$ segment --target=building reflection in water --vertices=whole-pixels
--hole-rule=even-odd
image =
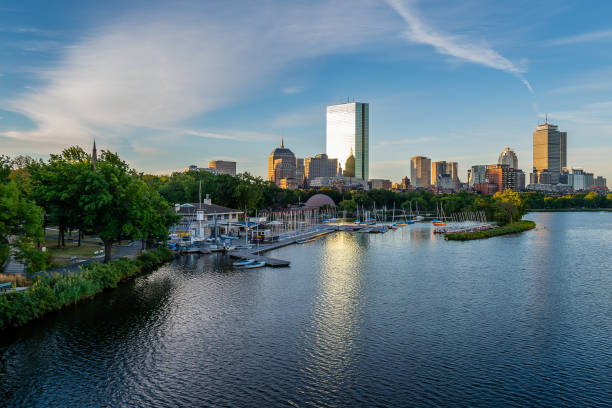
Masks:
[[[317,294],[314,300],[311,321],[304,333],[304,349],[308,351],[303,369],[304,381],[302,392],[317,398],[317,390],[324,388],[328,393],[345,389],[353,382],[355,362],[359,355],[362,320],[363,294],[363,271],[365,248],[361,247],[368,241],[347,233],[340,233],[325,239],[321,260],[319,268],[315,265],[312,269],[321,271]]]

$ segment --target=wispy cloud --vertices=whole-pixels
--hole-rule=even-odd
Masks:
[[[184,133],[188,135],[211,139],[243,141],[275,141],[281,138],[279,135],[248,131],[237,130],[233,131],[225,131],[224,133],[183,129],[173,129],[177,132]]]
[[[303,88],[295,86],[290,86],[282,89],[282,93],[289,95],[298,94],[302,92],[303,90]]]
[[[188,2],[178,11],[166,5],[113,19],[111,24],[94,28],[78,42],[62,48],[63,56],[58,64],[39,72],[40,79],[45,84],[3,104],[3,108],[21,113],[36,123],[37,129],[29,131],[9,131],[0,134],[8,137],[39,141],[50,140],[74,143],[102,134],[108,139],[119,138],[134,128],[169,129],[183,130],[180,125],[182,121],[251,97],[255,91],[269,83],[280,70],[297,61],[337,52],[347,52],[381,40],[393,27],[379,15],[389,10],[367,0],[358,0],[348,9],[341,0],[322,3],[237,3],[230,9],[238,11],[228,14],[226,5],[213,2]],[[239,135],[195,130],[191,134],[202,137],[243,141],[249,134],[245,132]],[[252,133],[253,140],[261,135]]]
[[[602,30],[594,31],[590,32],[556,39],[550,41],[549,44],[554,46],[575,44],[578,43],[606,40],[612,39],[612,29],[606,29]]]
[[[391,0],[386,0],[402,18],[407,26],[404,36],[407,41],[433,46],[437,52],[467,61],[507,72],[516,76],[527,88],[533,94],[533,89],[523,75],[526,71],[526,64],[524,60],[517,64],[504,57],[488,45],[484,40],[477,43],[466,37],[443,33],[427,25],[410,5],[413,1]]]
[[[576,123],[590,125],[595,125],[609,127],[612,122],[612,101],[605,101],[594,103],[586,104],[574,110],[557,111],[549,113],[549,118],[553,118],[555,120],[564,120]]]

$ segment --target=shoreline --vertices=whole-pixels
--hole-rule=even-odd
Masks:
[[[458,241],[464,241],[484,239],[510,234],[516,234],[536,228],[536,223],[528,220],[522,220],[493,229],[482,231],[459,233],[449,233],[445,234],[445,240]]]
[[[136,260],[121,258],[106,264],[94,262],[74,273],[68,274],[61,274],[57,273],[49,277],[37,277],[32,285],[24,291],[14,291],[0,296],[0,333],[11,328],[16,328],[42,318],[50,312],[58,311],[67,306],[76,304],[86,299],[92,298],[107,289],[116,288],[121,282],[153,272],[174,258],[174,253],[166,248],[159,248],[141,253]]]
[[[527,212],[583,212],[612,212],[612,208],[564,208],[560,209],[528,209]]]

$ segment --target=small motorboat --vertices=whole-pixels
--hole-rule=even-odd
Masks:
[[[262,267],[266,265],[266,262],[264,261],[259,261],[261,262],[256,262],[250,263],[240,267],[240,268],[245,269],[249,269]]]
[[[233,266],[237,267],[241,267],[255,263],[257,261],[254,259],[247,259],[243,260],[237,261],[233,263]]]

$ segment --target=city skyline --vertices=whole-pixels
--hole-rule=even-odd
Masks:
[[[478,163],[493,163],[500,149],[512,144],[525,171],[532,169],[531,132],[550,111],[549,119],[570,135],[568,167],[582,167],[612,179],[612,116],[606,78],[612,68],[612,58],[604,51],[612,39],[607,33],[610,4],[601,1],[586,8],[578,1],[499,4],[474,0],[459,6],[450,2],[409,2],[390,0],[386,2],[359,1],[348,11],[333,2],[315,2],[299,6],[273,2],[257,7],[245,2],[232,2],[232,16],[227,16],[219,5],[185,2],[185,9],[170,11],[164,3],[107,2],[103,5],[57,2],[52,7],[36,1],[4,8],[0,20],[3,57],[0,61],[0,142],[3,154],[42,157],[74,144],[88,146],[95,137],[102,146],[121,153],[132,166],[148,173],[167,173],[183,169],[187,163],[205,163],[211,159],[238,161],[238,172],[247,171],[265,178],[267,170],[261,159],[282,135],[301,158],[325,152],[325,106],[345,102],[347,96],[370,103],[370,178],[400,179],[409,172],[409,158],[416,155],[457,160],[463,179],[465,170]],[[175,38],[158,34],[175,31]]]

